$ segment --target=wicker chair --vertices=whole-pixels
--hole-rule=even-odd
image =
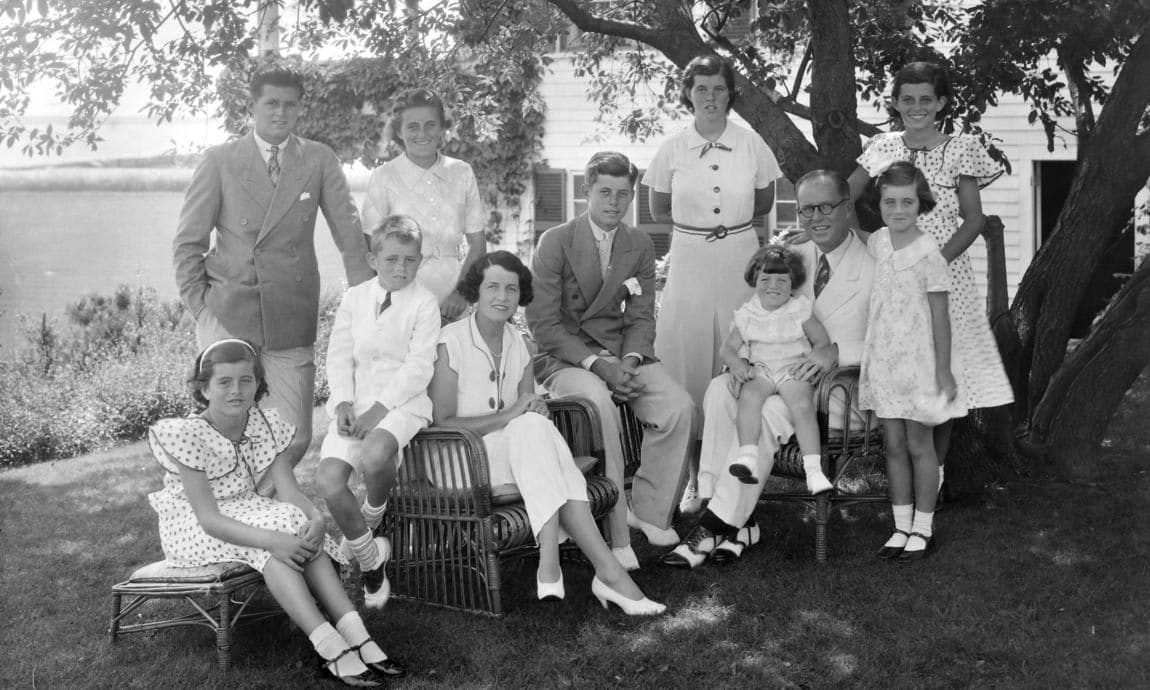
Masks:
[[[820,431],[823,470],[835,486],[835,491],[813,496],[806,491],[801,451],[793,437],[776,454],[771,476],[797,481],[800,485],[796,491],[763,492],[758,501],[797,501],[813,504],[815,513],[815,553],[817,562],[826,561],[828,523],[831,505],[887,500],[881,433],[875,426],[873,415],[858,413],[858,366],[835,368],[822,378],[816,390],[818,405],[817,415]],[[619,403],[626,468],[637,467],[642,439],[642,426],[628,406]],[[831,425],[832,395],[851,402],[851,406],[838,407],[839,417],[836,424]]]
[[[232,632],[239,623],[247,623],[282,614],[281,609],[257,609],[251,605],[254,597],[265,588],[262,575],[245,564],[236,562],[218,563],[196,568],[180,568],[169,565],[165,560],[138,568],[127,580],[112,586],[112,614],[108,632],[113,644],[119,635],[185,625],[199,625],[210,629],[216,634],[217,662],[222,671],[230,669]],[[127,617],[146,603],[166,599],[183,600],[191,609],[180,609],[184,613],[173,613],[170,608],[160,610],[161,617],[129,623],[124,622]]]
[[[450,608],[499,616],[503,614],[501,563],[537,552],[524,503],[513,486],[491,486],[487,454],[481,436],[471,431],[431,427],[420,432],[407,447],[395,488],[390,496],[383,531],[392,541],[392,558],[388,566],[393,596]],[[601,425],[591,403],[574,397],[547,401],[553,422],[567,441],[581,469],[593,471],[587,478],[589,505],[596,520],[603,520],[619,497],[614,484],[601,475],[603,458]]]

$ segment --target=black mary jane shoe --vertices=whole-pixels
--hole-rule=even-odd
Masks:
[[[319,676],[324,680],[340,682],[348,686],[370,688],[382,687],[384,683],[381,677],[371,668],[360,674],[353,676],[341,676],[337,674],[334,668],[339,659],[355,650],[348,648],[333,659],[318,658],[319,664]]]
[[[937,544],[934,535],[928,537],[917,532],[912,532],[910,536],[919,538],[925,541],[926,545],[924,549],[913,551],[909,551],[903,550],[897,560],[901,563],[906,563],[915,562],[924,559],[935,550]]]
[[[876,550],[876,556],[881,559],[888,560],[900,557],[904,550],[904,547],[899,547],[885,546],[885,545]],[[909,538],[911,534],[903,530],[896,529],[893,534],[901,534]]]
[[[369,669],[385,679],[403,677],[407,672],[405,667],[391,659],[386,659],[380,662],[369,662],[363,659],[360,649],[363,645],[358,645],[350,649],[359,653],[361,660]]]

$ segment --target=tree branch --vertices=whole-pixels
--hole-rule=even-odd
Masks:
[[[669,55],[676,52],[676,42],[671,40],[672,34],[665,31],[660,31],[648,26],[634,22],[604,18],[590,14],[575,0],[547,0],[565,14],[580,30],[634,40],[648,44]]]

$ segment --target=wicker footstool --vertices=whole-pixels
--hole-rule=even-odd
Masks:
[[[251,622],[280,614],[280,609],[253,610],[248,607],[264,585],[262,575],[245,564],[236,562],[218,563],[196,568],[180,568],[169,565],[167,561],[160,561],[138,568],[127,580],[112,586],[112,613],[109,631],[113,644],[119,634],[137,632],[184,625],[201,625],[212,629],[216,635],[217,659],[219,668],[226,671],[231,665],[230,651],[233,628],[241,622]],[[161,599],[182,599],[191,607],[191,611],[172,617],[129,623],[124,622],[124,618],[147,602]]]

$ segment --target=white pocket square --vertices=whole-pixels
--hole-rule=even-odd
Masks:
[[[309,192],[305,192],[300,195],[299,201],[305,201],[311,198],[311,196]]]
[[[642,290],[637,278],[632,277],[625,280],[623,284],[631,295],[643,295]]]

